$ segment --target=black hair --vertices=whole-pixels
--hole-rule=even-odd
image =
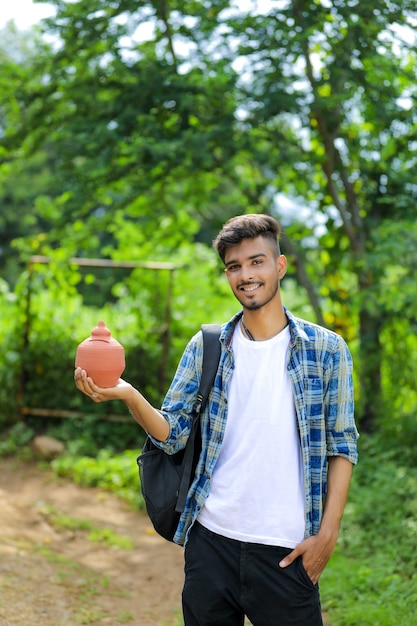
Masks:
[[[217,251],[224,264],[225,256],[227,248],[238,245],[245,239],[255,238],[261,236],[269,240],[275,244],[277,251],[277,256],[281,255],[278,240],[281,230],[280,225],[276,219],[266,214],[246,214],[233,217],[226,222],[213,242],[213,246]]]

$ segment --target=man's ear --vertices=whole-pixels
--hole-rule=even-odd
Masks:
[[[281,255],[277,257],[277,261],[278,275],[281,280],[285,275],[287,270],[287,260],[285,256],[286,255]]]

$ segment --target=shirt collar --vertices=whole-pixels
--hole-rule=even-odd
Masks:
[[[294,347],[298,340],[305,341],[309,341],[309,336],[305,331],[302,324],[300,319],[296,317],[284,306],[284,310],[286,314],[289,323],[290,335],[290,347]]]
[[[290,337],[290,347],[292,347],[296,344],[297,340],[308,341],[310,340],[302,325],[300,320],[296,317],[284,306],[283,307],[289,323]],[[220,341],[228,348],[230,348],[235,328],[237,324],[243,316],[243,311],[241,310],[232,317],[230,321],[223,326],[220,337]]]

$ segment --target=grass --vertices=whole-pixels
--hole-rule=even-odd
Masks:
[[[58,530],[66,530],[74,532],[83,532],[87,534],[87,538],[92,542],[104,544],[109,547],[130,550],[134,548],[134,542],[128,537],[120,535],[107,528],[103,528],[95,524],[88,520],[82,520],[66,515],[59,513],[54,507],[43,505],[39,509],[40,513],[46,518],[51,526]]]
[[[113,584],[110,585],[109,579],[105,576],[98,574],[63,555],[58,554],[49,547],[44,545],[33,546],[34,551],[50,562],[54,566],[55,572],[53,583],[64,588],[68,598],[76,598],[76,602],[70,605],[74,607],[71,613],[71,623],[83,625],[97,623],[100,619],[113,624],[119,624],[134,623],[134,617],[127,611],[121,610],[103,609],[101,600],[103,595],[117,597],[123,595],[124,591]],[[67,528],[66,524],[61,527]],[[80,527],[75,523],[76,528]]]
[[[359,554],[357,558],[348,557],[338,548],[321,580],[323,607],[327,613],[331,626],[415,626],[416,622],[415,609],[417,598],[417,576],[410,578],[395,573],[393,565],[386,562],[383,554],[361,559]]]
[[[360,461],[354,472],[350,494],[337,547],[321,579],[323,609],[327,612],[331,626],[415,626],[417,622],[415,612],[417,601],[417,554],[415,548],[417,544],[417,468],[404,466],[398,461],[396,450],[384,450],[377,438],[362,440],[360,448]]]

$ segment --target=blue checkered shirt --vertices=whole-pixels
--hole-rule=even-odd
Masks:
[[[357,443],[358,434],[354,420],[354,410],[351,354],[345,342],[339,335],[325,328],[295,317],[286,309],[290,332],[290,339],[287,369],[293,388],[305,477],[305,537],[316,534],[320,526],[327,485],[327,458],[334,456],[343,456],[355,465],[357,461]],[[180,545],[185,544],[190,528],[199,515],[210,489],[210,481],[221,447],[227,419],[227,388],[234,369],[234,358],[231,346],[234,329],[241,316],[241,311],[222,327],[220,338],[222,348],[219,367],[208,402],[201,416],[202,436],[202,451],[196,471],[174,539]],[[170,434],[165,442],[153,441],[168,453],[173,454],[185,446],[188,438],[201,375],[202,357],[202,334],[200,330],[189,342],[179,363],[176,373],[162,405],[161,411],[170,425]]]

